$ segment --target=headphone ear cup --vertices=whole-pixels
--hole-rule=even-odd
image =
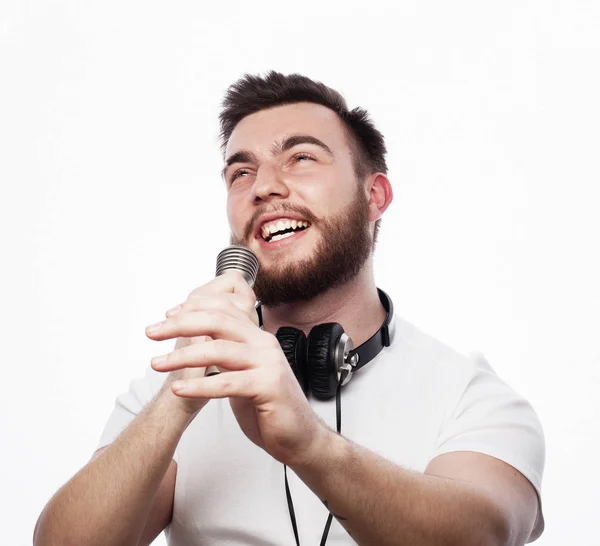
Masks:
[[[275,334],[293,372],[299,382],[302,389],[306,396],[308,396],[309,390],[309,386],[307,378],[306,365],[306,351],[307,339],[303,331],[292,327],[280,327]]]
[[[344,332],[342,326],[337,323],[325,323],[313,327],[308,335],[307,344],[307,361],[306,368],[310,390],[314,396],[324,401],[336,395],[338,383],[338,376],[336,364],[334,358],[336,349]]]

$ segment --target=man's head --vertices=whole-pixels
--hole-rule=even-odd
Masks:
[[[382,136],[361,108],[349,111],[342,96],[330,88],[299,75],[286,76],[272,72],[264,78],[248,75],[231,86],[226,95],[221,116],[221,135],[225,161],[224,176],[228,193],[227,209],[231,232],[231,243],[246,245],[256,252],[261,266],[254,290],[263,305],[268,307],[300,300],[308,301],[330,288],[343,284],[358,274],[375,249],[381,215],[392,199],[391,187],[386,177],[385,146]],[[275,218],[306,221],[310,225],[306,229],[293,223],[294,235],[282,238],[273,235]]]

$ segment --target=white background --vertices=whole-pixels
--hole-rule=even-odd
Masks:
[[[397,314],[462,352],[482,351],[500,376],[531,401],[544,424],[548,453],[542,494],[547,527],[539,546],[598,545],[595,521],[600,503],[598,472],[600,277],[599,243],[600,5],[596,0],[412,1],[389,6],[388,0],[356,2],[262,2],[4,1],[0,5],[0,182],[2,387],[0,397],[1,544],[30,545],[36,518],[53,493],[89,460],[118,394],[127,390],[131,379],[143,375],[151,357],[171,350],[172,342],[157,343],[145,337],[144,326],[163,318],[164,312],[213,277],[216,253],[227,245],[229,236],[217,136],[219,105],[226,87],[246,72],[300,72],[342,91],[351,106],[365,106],[387,139],[389,175],[396,197],[384,217],[376,257],[376,281],[393,297]]]

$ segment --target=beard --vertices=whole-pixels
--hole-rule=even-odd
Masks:
[[[368,212],[368,202],[363,192],[362,185],[356,183],[356,196],[348,207],[332,218],[318,222],[320,236],[310,257],[291,263],[282,258],[282,265],[272,265],[269,269],[260,267],[253,289],[257,298],[263,306],[270,307],[302,301],[307,302],[331,289],[345,284],[357,275],[372,253],[374,245],[369,231]],[[310,229],[316,229],[312,214],[304,209],[294,208],[312,223]],[[243,243],[232,235],[229,243],[239,245]],[[294,253],[293,244],[287,252]]]

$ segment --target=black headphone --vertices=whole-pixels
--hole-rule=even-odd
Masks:
[[[386,312],[386,317],[380,329],[370,338],[355,349],[353,342],[339,323],[326,323],[313,326],[307,337],[302,330],[287,326],[280,327],[275,334],[288,361],[306,396],[311,393],[318,399],[327,400],[336,396],[338,385],[345,386],[350,380],[354,372],[369,362],[385,347],[390,345],[389,327],[393,314],[393,305],[389,296],[382,290],[377,288],[380,300]],[[263,324],[261,308],[259,304],[257,311],[261,328]]]

